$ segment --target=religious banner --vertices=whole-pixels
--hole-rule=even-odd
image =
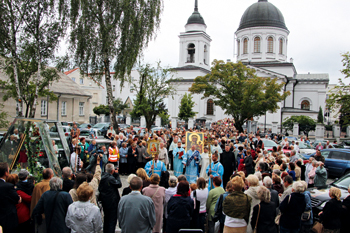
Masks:
[[[159,146],[160,142],[157,140],[153,139],[148,141],[147,142],[147,150],[148,154],[152,155],[152,158],[155,154],[159,154]]]
[[[201,153],[204,151],[204,133],[194,132],[186,132],[186,149],[185,147],[186,152],[191,149],[192,145],[196,145],[196,150],[198,150],[200,154]]]

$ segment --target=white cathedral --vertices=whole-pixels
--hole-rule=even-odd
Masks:
[[[241,61],[250,68],[255,69],[258,77],[266,77],[277,78],[279,83],[285,82],[284,91],[290,91],[291,94],[287,97],[285,101],[279,103],[280,108],[275,112],[268,112],[264,115],[254,119],[261,128],[266,123],[267,128],[272,128],[272,125],[279,126],[284,119],[293,115],[305,115],[317,119],[318,112],[320,105],[325,110],[326,91],[329,81],[329,75],[324,73],[322,74],[298,74],[292,59],[287,62],[288,42],[289,31],[286,25],[281,11],[267,0],[258,0],[259,1],[247,8],[242,17],[238,28],[235,33],[237,40],[237,61]],[[207,27],[203,18],[199,12],[197,0],[195,0],[195,8],[193,13],[189,18],[185,27],[185,32],[179,33],[180,43],[179,65],[175,69],[177,78],[181,78],[181,80],[173,84],[178,92],[173,98],[169,97],[168,102],[169,113],[173,124],[177,121],[181,99],[191,86],[197,76],[203,76],[210,73],[210,45],[212,40],[206,32]],[[197,112],[195,119],[205,120],[208,122],[212,122],[231,117],[224,114],[224,110],[214,104],[213,99],[209,98],[201,99],[204,95],[194,94],[193,99],[196,104],[193,110]]]

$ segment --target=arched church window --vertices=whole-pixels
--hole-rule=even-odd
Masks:
[[[209,99],[207,102],[207,115],[214,115],[214,103],[212,99]]]
[[[301,109],[304,110],[310,110],[310,102],[307,100],[303,100],[301,103]]]
[[[208,52],[207,45],[204,45],[204,64],[208,64]]]
[[[254,53],[259,53],[261,52],[261,48],[260,50],[261,46],[261,41],[260,37],[255,37],[254,40]]]
[[[246,37],[243,42],[243,54],[247,54],[248,52],[248,40]]]
[[[240,54],[240,40],[237,40],[237,49],[238,47],[237,52],[238,57]]]
[[[188,45],[188,49],[186,50],[188,50],[187,59],[187,63],[194,63],[195,61],[195,45],[192,43]]]
[[[284,44],[283,38],[280,38],[279,41],[279,54],[283,54],[283,42]]]
[[[274,41],[273,37],[268,37],[267,52],[269,53],[273,53],[274,51],[273,52]]]

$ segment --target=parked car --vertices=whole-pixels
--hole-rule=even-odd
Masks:
[[[95,125],[91,128],[95,129],[100,130],[103,136],[106,136],[106,134],[110,126],[110,123],[99,123]]]
[[[85,123],[84,123],[78,126],[80,129],[84,129],[88,127],[88,125],[91,125],[92,128],[94,125],[95,124]]]
[[[155,131],[166,130],[166,128],[162,127],[153,127],[155,128],[151,128],[153,134]]]
[[[130,127],[130,125],[126,124],[118,124],[118,126],[121,130],[126,129]]]
[[[311,202],[313,213],[314,219],[318,221],[318,215],[322,210],[325,206],[326,202],[330,200],[329,193],[329,189],[332,187],[336,187],[340,189],[341,191],[341,201],[349,195],[348,190],[348,188],[350,184],[350,174],[346,174],[339,179],[337,179],[326,188],[320,189],[313,188],[309,190],[311,194]]]
[[[316,150],[311,147],[311,146],[306,143],[302,141],[298,141],[299,145],[300,153],[310,155],[316,152]]]
[[[321,150],[321,155],[325,157],[325,167],[328,171],[328,175],[339,177],[345,174],[349,174],[350,172],[350,150],[348,149],[323,149],[325,150]],[[315,157],[315,153],[311,155],[304,155],[308,160],[310,156]]]
[[[87,142],[90,144],[92,140],[96,140],[96,144],[98,148],[103,147],[101,146],[106,146],[107,152],[108,150],[108,149],[112,140],[106,139],[93,139],[87,138],[86,141]]]
[[[333,145],[335,146],[333,147],[339,148],[350,149],[350,141],[342,141],[341,143]]]
[[[288,138],[288,141],[297,141],[298,140],[297,137],[291,136],[285,136],[281,139],[284,140],[286,138]]]
[[[68,126],[73,127],[73,122],[61,122],[61,125],[64,126]],[[75,123],[79,129],[80,124],[76,122]]]
[[[78,137],[83,138],[88,138],[90,133],[90,130],[86,128],[82,129],[80,129],[80,136]],[[97,129],[93,129],[95,132],[95,139],[103,139],[104,137],[101,131]]]

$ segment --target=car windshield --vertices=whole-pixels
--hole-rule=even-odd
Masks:
[[[312,149],[311,146],[310,146],[307,144],[303,142],[299,142],[299,148],[302,149]]]
[[[335,181],[332,185],[337,187],[340,188],[348,190],[348,188],[350,184],[350,176],[346,176],[342,178],[337,181]]]
[[[94,124],[93,128],[101,128],[105,126],[107,124],[103,123],[99,123],[95,125]]]
[[[264,140],[263,142],[265,147],[272,147],[276,146],[277,148],[277,144],[274,142],[270,140]]]
[[[89,136],[89,131],[81,131],[80,134],[80,136]]]
[[[302,159],[303,160],[307,160],[302,154],[298,153],[298,157]]]

